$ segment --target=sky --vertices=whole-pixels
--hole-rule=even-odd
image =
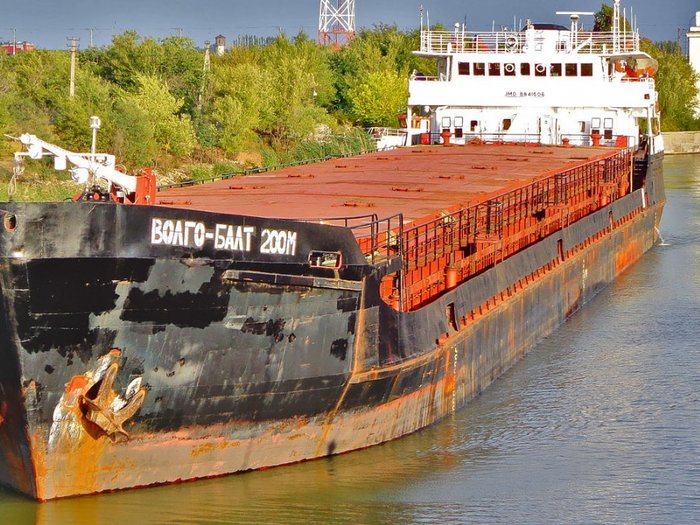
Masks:
[[[67,36],[80,37],[80,48],[89,47],[91,27],[95,46],[110,44],[112,35],[135,29],[140,35],[160,38],[180,34],[192,38],[198,46],[220,34],[226,35],[229,43],[240,35],[274,36],[281,31],[291,36],[303,31],[315,38],[318,30],[319,0],[35,0],[20,2],[13,0],[0,0],[0,40],[12,40],[14,27],[18,41],[25,40],[43,48],[67,49]],[[558,23],[568,26],[568,16],[555,15],[555,11],[598,11],[603,0],[356,0],[356,20],[358,28],[384,24],[396,24],[401,30],[419,27],[419,11],[421,3],[429,15],[431,24],[439,22],[446,26],[453,26],[455,22],[466,22],[468,30],[490,30],[493,25],[511,27],[527,19],[543,23]],[[676,40],[679,28],[683,31],[683,42],[688,28],[695,25],[695,12],[700,10],[700,0],[622,0],[621,6],[636,16],[641,34],[653,40]],[[587,29],[593,26],[592,17],[583,17],[582,22]]]

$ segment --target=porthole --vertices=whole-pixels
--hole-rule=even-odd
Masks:
[[[10,213],[5,213],[3,219],[3,226],[7,232],[12,232],[16,230],[17,224],[17,219],[15,215]]]

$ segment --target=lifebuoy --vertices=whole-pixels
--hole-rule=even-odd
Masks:
[[[506,63],[508,64],[505,64],[504,68],[507,73],[513,73],[515,70],[515,65],[511,63]]]
[[[535,69],[537,73],[543,73],[545,72],[545,68],[544,64],[536,64]]]

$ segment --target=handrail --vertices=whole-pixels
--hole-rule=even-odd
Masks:
[[[411,309],[434,297],[446,284],[430,282],[429,286],[414,283],[414,277],[421,274],[421,268],[437,260],[442,268],[461,261],[459,278],[463,280],[475,275],[544,237],[602,207],[630,191],[630,177],[632,150],[627,148],[601,160],[594,160],[512,190],[495,195],[487,199],[406,229],[401,214],[351,227],[369,264],[377,264],[398,256],[402,262],[397,291],[400,297],[399,309]],[[410,285],[406,286],[407,275],[412,275]],[[363,230],[368,230],[368,234],[363,236]]]
[[[460,53],[485,53],[489,54],[508,53],[522,53],[543,50],[544,43],[550,41],[553,45],[551,50],[557,53],[574,54],[595,54],[606,55],[640,51],[640,38],[638,32],[627,31],[616,34],[612,32],[594,32],[582,31],[572,32],[568,30],[550,31],[536,31],[529,37],[529,31],[502,31],[480,32],[424,30],[421,33],[420,52],[445,54]]]

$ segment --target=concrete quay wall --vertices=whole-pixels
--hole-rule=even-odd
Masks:
[[[700,153],[700,131],[690,131],[686,132],[667,132],[663,133],[665,152],[665,154],[677,154]]]

